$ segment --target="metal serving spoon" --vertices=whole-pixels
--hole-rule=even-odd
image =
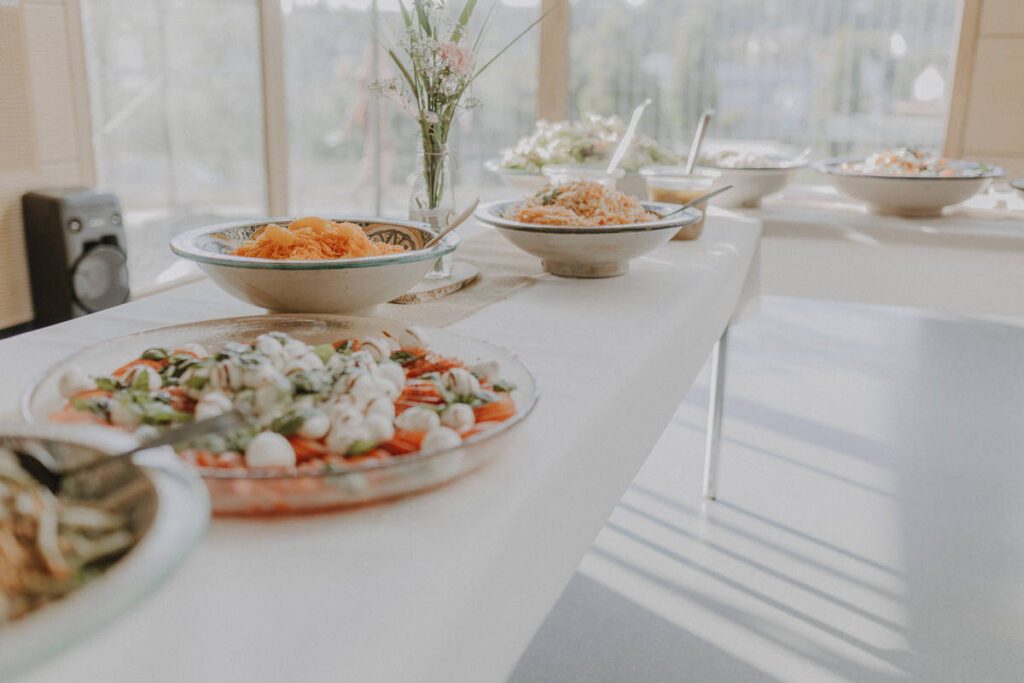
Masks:
[[[424,245],[423,249],[429,249],[438,243],[447,235],[467,220],[471,216],[478,206],[481,200],[478,197],[473,204],[458,216],[446,227]]]
[[[62,468],[55,457],[40,444],[34,442],[16,450],[15,454],[22,468],[36,480],[55,494],[59,493],[63,486],[69,479],[111,468],[117,468],[130,461],[135,454],[156,447],[188,442],[205,435],[227,431],[243,425],[245,421],[241,413],[234,410],[215,417],[197,421],[169,429],[156,438],[148,441],[133,449],[119,454],[95,459],[83,465],[67,468]]]
[[[691,200],[679,208],[663,215],[659,215],[659,220],[665,219],[679,213],[719,194],[720,194],[733,187],[731,184],[723,187],[695,198]]]

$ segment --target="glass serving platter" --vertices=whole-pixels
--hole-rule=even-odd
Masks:
[[[313,471],[198,468],[208,488],[216,515],[247,515],[313,511],[357,505],[388,499],[439,486],[479,467],[499,451],[491,442],[525,418],[537,401],[537,385],[530,370],[510,352],[492,344],[440,330],[426,328],[430,349],[444,356],[456,356],[468,364],[496,360],[501,378],[517,386],[511,394],[516,406],[516,416],[464,440],[458,447],[385,459]],[[75,365],[91,375],[106,375],[147,348],[180,346],[196,342],[213,351],[230,341],[250,341],[266,332],[279,331],[310,344],[330,343],[341,339],[379,336],[385,332],[398,338],[405,326],[390,320],[324,315],[280,314],[211,320],[155,329],[103,342],[79,352],[47,370],[23,393],[21,409],[26,420],[41,422],[61,409],[65,402],[58,389],[59,378],[67,367]]]

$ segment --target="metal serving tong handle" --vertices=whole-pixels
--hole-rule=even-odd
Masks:
[[[150,440],[131,450],[107,457],[101,457],[79,466],[68,468],[62,468],[55,457],[39,443],[27,444],[15,451],[20,465],[35,479],[55,494],[59,493],[66,480],[100,469],[118,466],[122,463],[130,461],[134,455],[142,451],[162,446],[189,442],[201,436],[229,431],[245,424],[244,416],[234,410],[215,417],[197,421],[169,429],[154,439]]]
[[[689,201],[681,207],[659,217],[659,220],[668,218],[683,211],[722,193],[732,188],[732,185],[728,185],[714,191],[707,193]]]

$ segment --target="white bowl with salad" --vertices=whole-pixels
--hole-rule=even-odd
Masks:
[[[538,121],[533,132],[520,138],[513,147],[503,150],[500,157],[485,161],[486,169],[500,176],[506,185],[522,194],[533,194],[541,190],[548,182],[543,173],[545,167],[551,165],[589,166],[606,164],[625,130],[625,123],[617,116],[604,117],[593,113],[586,113],[577,121]],[[643,196],[643,183],[636,174],[640,167],[653,164],[671,164],[680,162],[678,155],[660,145],[648,136],[638,134],[619,166],[628,173],[617,182],[616,190],[635,196]]]
[[[206,530],[210,511],[209,498],[197,474],[177,461],[168,446],[139,453],[135,460],[153,465],[147,468],[123,461],[111,472],[65,482],[56,496],[22,469],[15,452],[43,448],[63,466],[73,466],[135,448],[138,442],[128,434],[86,425],[0,424],[0,567],[5,571],[0,586],[0,679],[7,680],[18,673],[49,660],[76,641],[87,638],[149,596],[175,571]]]
[[[782,191],[802,168],[807,166],[806,157],[794,148],[776,145],[769,149],[745,148],[738,146],[725,147],[701,156],[701,166],[713,169],[721,173],[711,189],[732,185],[731,189],[710,200],[709,204],[729,208],[757,208],[765,197]]]
[[[951,160],[923,151],[909,148],[900,148],[876,153],[865,159],[835,159],[817,164],[816,169],[825,174],[839,191],[853,198],[866,202],[872,211],[882,214],[910,217],[929,217],[941,215],[944,208],[964,202],[988,187],[993,179],[1004,177],[1006,173],[1002,168],[975,161]]]

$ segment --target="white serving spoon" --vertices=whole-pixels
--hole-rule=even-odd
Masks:
[[[480,202],[479,197],[469,207],[458,216],[446,227],[424,245],[423,249],[429,249],[441,241],[444,237],[462,224],[471,216],[478,206]]]
[[[607,175],[612,175],[627,152],[634,136],[636,129],[645,109],[652,103],[652,99],[648,98],[638,105],[634,110],[627,128],[619,144],[613,154],[606,169]]]
[[[702,114],[692,142],[687,161],[685,170],[687,175],[692,174],[699,157],[699,152],[706,134],[708,125],[714,113],[714,110],[705,110]]]

